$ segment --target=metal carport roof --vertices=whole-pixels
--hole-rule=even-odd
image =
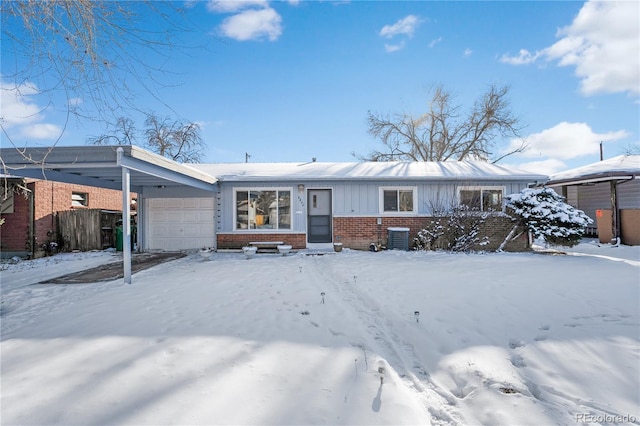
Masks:
[[[73,147],[0,148],[0,158],[2,162],[2,173],[14,176],[42,179],[119,190],[123,191],[123,218],[124,230],[123,247],[125,282],[131,283],[131,269],[130,224],[128,218],[130,213],[129,198],[130,192],[142,192],[143,187],[156,187],[187,186],[213,192],[216,191],[217,178],[193,168],[173,161],[135,146],[83,146]]]
[[[3,172],[11,175],[93,186],[118,190],[122,190],[122,167],[130,170],[130,189],[135,192],[146,186],[189,186],[208,191],[215,191],[216,178],[208,174],[135,146],[81,146],[77,147],[0,148],[0,155],[3,165]],[[118,159],[118,149],[122,149],[122,157]]]

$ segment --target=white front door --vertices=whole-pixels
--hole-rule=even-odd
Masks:
[[[331,189],[309,189],[307,204],[308,208],[307,229],[307,239],[308,243],[332,243],[332,216],[331,193]]]

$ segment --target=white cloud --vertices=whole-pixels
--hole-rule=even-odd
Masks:
[[[29,97],[38,93],[37,87],[31,83],[27,83],[17,86],[0,79],[0,115],[3,127],[8,128],[18,125],[22,125],[38,121],[43,110]]]
[[[509,165],[525,171],[538,174],[551,175],[556,173],[567,169],[567,165],[563,161],[556,159],[544,159],[546,160],[528,162],[516,164],[511,164]]]
[[[17,85],[5,81],[0,78],[0,119],[4,128],[12,139],[24,138],[45,139],[57,139],[62,132],[61,128],[55,124],[41,123],[44,119],[44,108],[41,107],[31,98],[40,92],[35,85],[28,83]]]
[[[83,102],[82,98],[70,98],[68,102],[68,104],[72,107],[78,106],[82,104]]]
[[[385,51],[389,53],[397,51],[403,49],[405,44],[404,40],[400,42],[400,43],[392,45],[390,44],[386,44],[385,42],[384,48],[385,46]]]
[[[538,53],[534,54],[530,53],[527,49],[521,49],[516,56],[503,55],[500,60],[501,62],[506,63],[513,65],[520,65],[527,64],[531,63],[535,61],[539,55]]]
[[[386,38],[391,38],[397,35],[406,35],[410,37],[412,36],[420,21],[415,15],[409,15],[404,18],[399,20],[392,25],[385,25],[380,31],[379,35]]]
[[[613,131],[605,133],[596,133],[585,123],[574,123],[562,122],[551,128],[542,131],[542,132],[529,135],[526,139],[529,148],[524,152],[517,155],[522,158],[545,157],[562,160],[567,160],[587,155],[595,154],[599,152],[599,146],[600,142],[607,142],[619,140],[629,136],[625,130]],[[513,140],[507,150],[508,151],[512,150],[520,146],[521,140]]]
[[[206,6],[209,11],[217,13],[232,13],[237,12],[244,9],[255,7],[262,8],[268,8],[268,0],[209,0]]]
[[[58,126],[53,124],[45,123],[38,123],[23,127],[19,135],[22,137],[32,139],[51,140],[56,139],[62,134],[62,129]]]
[[[585,95],[593,95],[599,93],[610,93],[627,92],[635,95],[640,94],[640,35],[640,26],[637,21],[640,14],[640,2],[634,1],[605,2],[589,1],[582,8],[572,23],[558,31],[557,36],[561,38],[554,44],[533,54],[523,49],[517,56],[502,55],[501,62],[519,65],[534,62],[540,57],[550,61],[557,61],[559,66],[574,66],[576,75],[580,78],[581,91]]]
[[[437,44],[441,42],[442,41],[442,37],[440,37],[438,38],[433,40],[429,43],[429,47],[432,48]]]
[[[249,9],[225,19],[219,28],[222,34],[226,36],[240,41],[255,40],[261,39],[265,37],[274,42],[282,33],[282,18],[273,8],[266,8],[257,10],[253,9]]]
[[[465,49],[463,54],[465,55],[463,56],[469,56],[473,53],[471,49],[467,48],[468,49]]]

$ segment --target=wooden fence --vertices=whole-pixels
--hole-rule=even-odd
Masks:
[[[80,251],[101,250],[105,248],[115,246],[115,235],[116,223],[121,217],[121,212],[113,211],[107,211],[99,209],[79,209],[77,210],[61,211],[57,213],[58,232],[63,242],[62,251],[68,251],[78,250]]]

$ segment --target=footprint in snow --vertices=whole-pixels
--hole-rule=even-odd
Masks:
[[[512,350],[513,349],[519,348],[525,346],[525,343],[520,340],[516,339],[510,339],[509,342],[509,346]]]

